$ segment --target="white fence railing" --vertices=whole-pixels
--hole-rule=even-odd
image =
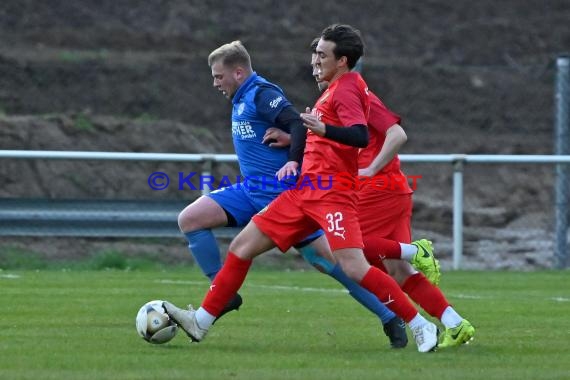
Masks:
[[[453,269],[461,268],[463,252],[463,179],[464,165],[469,163],[486,164],[539,164],[560,165],[565,169],[557,172],[567,172],[570,162],[570,155],[479,155],[457,154],[443,154],[407,155],[399,155],[401,162],[416,163],[445,163],[453,165]],[[54,160],[100,160],[194,162],[203,163],[203,175],[210,175],[211,165],[218,162],[237,162],[237,156],[233,154],[183,154],[149,153],[107,152],[61,151],[0,150],[0,159],[31,159]],[[568,184],[565,176],[562,181],[558,180],[556,186],[558,191],[563,193],[565,201],[556,203],[556,230],[565,232],[561,234],[557,234],[555,247],[555,257],[559,267],[564,267],[568,257],[567,249],[568,245],[566,234],[568,227]]]

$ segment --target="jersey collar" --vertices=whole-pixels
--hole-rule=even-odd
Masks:
[[[239,103],[242,96],[251,87],[258,77],[257,73],[254,71],[240,86],[237,90],[232,100],[232,103],[235,104]]]

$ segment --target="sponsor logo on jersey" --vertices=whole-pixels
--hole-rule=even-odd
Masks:
[[[232,124],[232,134],[242,139],[251,139],[256,137],[256,134],[253,128],[249,122],[250,121],[233,121]]]
[[[245,108],[245,103],[240,103],[237,108],[237,114],[240,115],[242,114]]]
[[[346,240],[345,235],[346,231],[342,230],[344,231],[334,231],[334,235],[339,237],[343,239],[344,240]]]
[[[269,104],[271,108],[275,109],[283,99],[283,98],[284,97],[280,96],[276,98],[272,100],[271,100]]]

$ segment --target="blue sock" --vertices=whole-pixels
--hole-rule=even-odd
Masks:
[[[216,275],[221,269],[222,266],[221,261],[221,254],[216,240],[211,229],[204,229],[195,231],[184,233],[189,243],[188,246],[196,262],[206,276],[212,281]]]
[[[382,322],[384,324],[393,319],[396,315],[389,309],[373,294],[348,277],[342,270],[338,263],[329,274],[332,277],[345,286],[351,296],[365,307],[378,316]]]
[[[297,247],[296,249],[300,252],[302,256],[307,262],[313,266],[320,268],[320,270],[329,275],[333,271],[334,265],[326,259],[319,255],[315,249],[311,245],[307,245],[301,248]]]
[[[343,285],[348,290],[350,295],[361,304],[379,317],[383,324],[385,324],[396,316],[393,312],[389,309],[373,294],[348,277],[342,270],[339,264],[334,265],[324,258],[318,255],[315,249],[310,246],[306,246],[298,249],[305,260],[314,266],[319,266],[323,271]]]

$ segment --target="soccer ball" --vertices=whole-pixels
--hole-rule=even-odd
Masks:
[[[151,343],[158,344],[165,343],[173,339],[177,332],[177,326],[169,317],[162,306],[163,302],[162,300],[154,300],[148,302],[141,307],[136,317],[136,328],[139,335],[145,340]]]

